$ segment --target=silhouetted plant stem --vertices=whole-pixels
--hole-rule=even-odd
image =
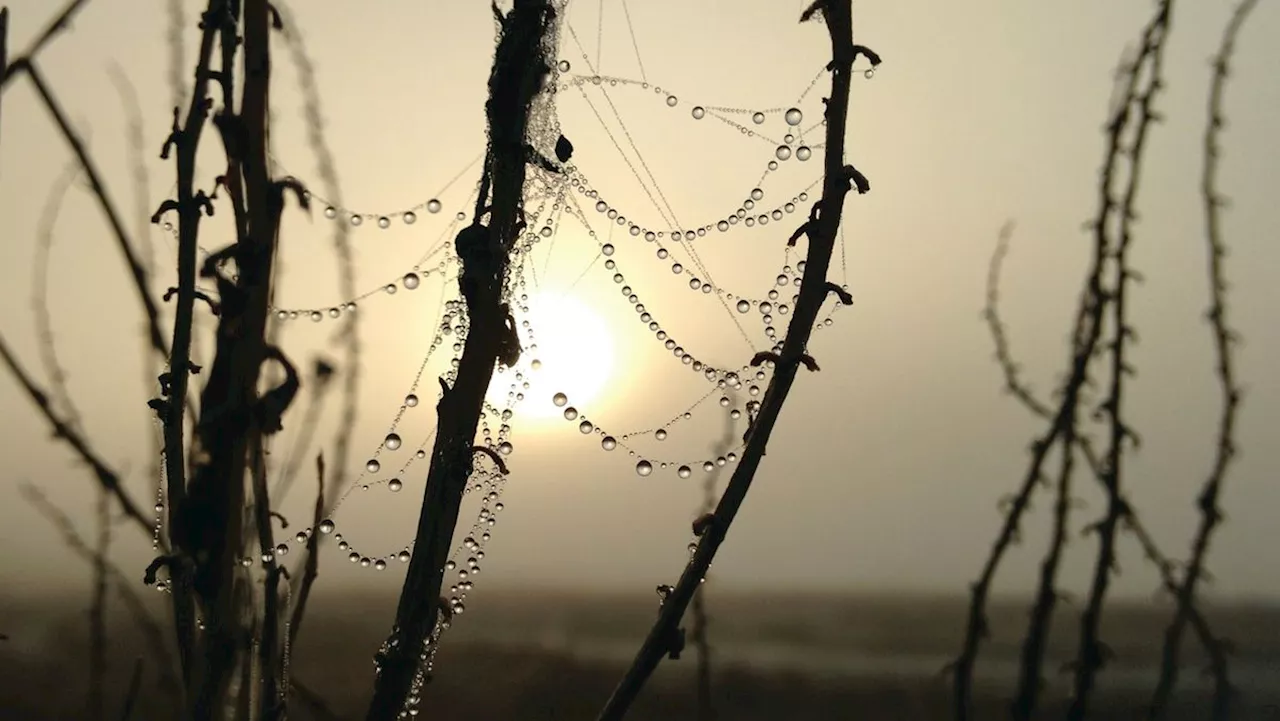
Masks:
[[[15,67],[18,61],[31,61],[43,50],[45,46],[61,32],[70,28],[71,19],[87,4],[88,0],[71,0],[54,18],[37,37],[25,51],[15,58],[11,58],[8,66],[0,76],[0,93],[4,90],[19,68]]]
[[[854,168],[843,163],[852,66],[858,54],[865,54],[877,66],[881,58],[871,51],[853,43],[851,0],[820,0],[806,11],[805,18],[820,8],[831,42],[833,59],[828,67],[832,75],[832,91],[826,105],[826,150],[822,196],[803,231],[808,237],[809,246],[801,289],[780,354],[758,354],[752,363],[774,362],[774,373],[753,425],[749,428],[743,453],[709,523],[705,524],[695,554],[683,571],[677,585],[667,593],[657,619],[631,665],[598,717],[602,721],[615,721],[623,717],[664,655],[678,655],[684,640],[679,623],[702,582],[717,551],[744,500],[765,453],[766,445],[801,364],[815,371],[817,366],[807,354],[807,344],[822,306],[831,290],[827,277],[845,199],[852,182],[856,182],[860,193],[870,189],[865,177]]]
[[[120,721],[128,721],[132,717],[134,708],[140,691],[143,667],[143,660],[140,656],[135,661],[119,717]]]
[[[486,393],[499,358],[518,345],[514,322],[502,297],[511,251],[518,234],[526,172],[529,108],[550,70],[546,56],[546,41],[554,29],[556,12],[548,0],[517,0],[506,17],[499,16],[501,30],[490,79],[486,111],[490,141],[472,224],[460,231],[455,243],[463,267],[458,280],[469,318],[469,330],[453,387],[441,379],[442,396],[438,404],[438,428],[412,555],[396,613],[395,627],[377,657],[378,670],[372,699],[366,717],[370,721],[390,721],[400,715],[412,690],[427,682],[420,667],[440,612],[444,565],[452,543],[463,493],[473,469],[475,437]],[[488,211],[488,227],[480,220]]]
[[[111,522],[109,510],[109,497],[105,489],[99,488],[96,493],[95,514],[98,534],[93,556],[93,589],[90,613],[90,633],[88,719],[92,721],[101,721],[105,716],[105,678],[107,670],[107,590],[108,580],[107,557],[111,539]]]
[[[1126,186],[1119,210],[1119,239],[1113,252],[1115,273],[1110,296],[1112,339],[1108,346],[1110,353],[1110,389],[1098,411],[1107,416],[1110,434],[1103,483],[1107,498],[1107,509],[1104,517],[1095,527],[1100,541],[1089,597],[1081,618],[1079,657],[1076,662],[1074,688],[1067,715],[1068,721],[1082,721],[1086,716],[1097,673],[1111,656],[1111,650],[1098,638],[1101,617],[1112,574],[1116,570],[1115,541],[1118,528],[1129,509],[1122,493],[1122,469],[1125,445],[1131,443],[1135,448],[1140,442],[1139,437],[1123,418],[1122,405],[1126,377],[1137,374],[1126,358],[1129,342],[1136,342],[1136,332],[1130,324],[1127,305],[1129,284],[1140,277],[1129,263],[1144,150],[1151,125],[1160,119],[1153,107],[1154,98],[1162,86],[1163,55],[1171,20],[1172,0],[1162,0],[1143,34],[1142,47],[1133,74],[1139,75],[1144,65],[1150,69],[1144,80],[1142,89],[1127,100],[1137,112],[1135,135],[1128,150],[1129,170]]]
[[[300,90],[303,96],[308,145],[316,161],[317,174],[325,197],[340,206],[342,194],[335,161],[325,135],[325,125],[314,67],[301,34],[291,16],[291,11],[282,3],[276,2],[276,7],[284,19],[285,27],[281,33],[297,71]],[[342,369],[342,411],[334,444],[333,469],[329,481],[332,499],[336,499],[345,479],[352,437],[357,422],[358,402],[361,375],[360,314],[347,313],[342,316],[340,330],[345,352]],[[355,263],[350,242],[351,226],[347,223],[333,223],[331,238],[338,261],[339,279],[339,292],[343,298],[356,298]],[[303,445],[298,452],[306,452]]]
[[[8,29],[9,13],[7,5],[0,8],[0,79],[7,79],[8,75]],[[0,89],[0,111],[3,107],[3,93]],[[0,113],[0,120],[3,116],[2,111]],[[0,134],[0,138],[4,137]]]
[[[298,589],[294,594],[293,607],[291,612],[288,633],[289,646],[295,645],[311,590],[318,575],[318,546],[320,534],[318,530],[326,512],[325,497],[325,465],[322,453],[316,457],[317,485],[317,492],[313,511],[312,532],[307,540],[306,549],[307,556],[304,565],[304,573],[298,583]],[[290,683],[290,679],[286,677],[283,683]]]
[[[716,714],[711,695],[712,658],[712,649],[708,634],[709,616],[706,610],[706,590],[704,585],[692,600],[693,618],[691,632],[696,652],[697,661],[696,684],[698,715],[699,721],[715,721]],[[704,500],[699,512],[700,516],[711,513],[714,509],[716,502],[716,488],[724,467],[717,466],[712,473],[707,474],[703,487],[704,493]],[[720,457],[732,449],[735,439],[735,426],[731,418],[725,417],[725,435],[713,448],[713,454]]]
[[[92,192],[106,217],[119,249],[126,262],[131,278],[145,312],[150,343],[155,352],[162,356],[168,355],[168,348],[162,336],[158,309],[149,291],[149,281],[142,265],[139,261],[119,213],[111,199],[94,162],[78,133],[71,126],[63,110],[32,59],[23,57],[10,65],[7,71],[11,74],[24,70],[56,124],[84,170]]]
[[[162,688],[169,690],[178,690],[178,683],[172,672],[177,669],[165,643],[164,633],[148,611],[145,604],[136,591],[137,584],[135,575],[126,576],[110,559],[102,558],[103,566],[125,608],[131,616],[149,647],[152,658],[156,661]],[[98,561],[98,554],[78,532],[68,516],[50,501],[38,487],[23,482],[19,487],[19,491],[38,513],[47,519],[59,533],[68,549],[87,562],[95,565]]]
[[[1207,120],[1203,138],[1203,160],[1200,189],[1205,211],[1205,238],[1208,254],[1210,305],[1207,315],[1212,334],[1222,403],[1217,432],[1217,446],[1212,468],[1197,501],[1201,519],[1192,547],[1191,557],[1176,593],[1177,610],[1164,638],[1160,676],[1151,704],[1149,718],[1155,721],[1164,717],[1179,673],[1181,641],[1187,623],[1191,621],[1198,581],[1202,578],[1211,535],[1223,518],[1218,501],[1228,468],[1236,453],[1234,434],[1236,416],[1242,393],[1235,376],[1233,348],[1239,337],[1229,324],[1227,314],[1225,269],[1226,243],[1222,237],[1220,211],[1225,201],[1217,186],[1217,173],[1220,156],[1219,138],[1225,122],[1223,103],[1230,62],[1241,27],[1257,4],[1256,0],[1242,0],[1233,13],[1224,33],[1214,61],[1207,108]],[[1207,646],[1215,684],[1212,719],[1219,720],[1228,717],[1231,689],[1227,676],[1225,648],[1221,641],[1211,641]]]
[[[195,189],[195,159],[211,105],[207,94],[211,74],[210,62],[218,28],[228,20],[227,0],[210,0],[202,18],[202,37],[195,70],[191,97],[183,124],[178,126],[179,109],[175,107],[172,133],[162,149],[161,158],[167,158],[172,144],[177,176],[178,256],[172,351],[169,357],[168,393],[162,416],[167,530],[178,552],[192,553],[184,517],[187,493],[187,478],[185,438],[186,400],[191,367],[190,358],[196,295],[196,266],[199,226],[204,203],[209,202],[202,190],[198,195]],[[185,689],[190,693],[194,681],[192,665],[196,632],[193,581],[187,564],[170,564],[174,619]],[[158,222],[159,212],[152,222]]]
[[[1111,491],[1109,506],[1122,517],[1128,512],[1117,485],[1110,482],[1112,470],[1091,453],[1087,440],[1076,428],[1083,389],[1090,384],[1089,366],[1099,349],[1107,310],[1114,301],[1114,293],[1106,288],[1107,268],[1118,246],[1108,226],[1119,215],[1132,212],[1132,194],[1123,205],[1111,195],[1124,153],[1123,138],[1132,120],[1131,107],[1137,96],[1141,66],[1150,54],[1151,25],[1143,32],[1144,43],[1132,65],[1123,65],[1118,84],[1118,98],[1106,127],[1107,143],[1099,185],[1098,211],[1090,226],[1094,234],[1091,264],[1082,293],[1072,336],[1070,370],[1060,390],[1061,401],[1055,410],[1038,401],[1018,381],[994,307],[995,292],[990,283],[996,276],[1010,227],[1006,226],[989,275],[987,320],[997,344],[997,357],[1005,369],[1006,385],[1027,407],[1050,422],[1050,427],[1032,443],[1030,464],[1017,493],[1000,501],[1007,510],[1004,523],[978,580],[972,586],[970,607],[960,654],[953,663],[953,714],[957,721],[972,719],[973,672],[981,642],[989,634],[986,605],[995,574],[1008,548],[1020,538],[1020,525],[1037,484],[1046,481],[1042,468],[1049,452],[1056,444],[1064,454],[1071,455],[1078,445],[1087,453],[1095,472]],[[1017,695],[1020,712],[1032,714],[1037,692],[1027,684],[1039,685],[1044,643],[1034,635],[1047,633],[1051,608],[1042,604],[1054,602],[1056,595],[1042,586],[1046,578],[1042,573],[1042,585],[1033,617],[1042,619],[1034,623],[1024,648],[1024,665]],[[1106,553],[1110,565],[1115,530],[1112,526]],[[1096,630],[1096,614],[1082,625]],[[1159,23],[1166,6],[1162,6],[1153,25]],[[1123,233],[1131,218],[1120,220]],[[1129,182],[1132,187],[1136,174],[1131,172]],[[1133,332],[1122,324],[1124,334]],[[1130,272],[1121,264],[1121,273]]]
[[[984,313],[996,350],[996,357],[1005,380],[1006,390],[1017,398],[1021,404],[1036,416],[1047,419],[1051,418],[1054,411],[1034,394],[1019,378],[1019,367],[1013,358],[1005,328],[999,313],[999,280],[1003,259],[1007,255],[1012,228],[1011,222],[1001,230],[998,243],[991,260],[987,286],[987,304]],[[1135,508],[1126,501],[1123,522],[1139,543],[1145,558],[1155,566],[1160,575],[1163,588],[1176,598],[1180,588],[1173,563],[1160,549],[1139,519]],[[1211,657],[1211,670],[1215,673],[1215,687],[1227,687],[1224,643],[1215,638],[1207,621],[1195,606],[1191,605],[1187,608],[1188,620],[1200,641]],[[1087,435],[1078,431],[1074,435],[1075,442],[1095,477],[1101,481],[1105,472],[1104,466]]]
[[[146,515],[123,487],[117,474],[92,447],[84,436],[57,413],[50,404],[48,394],[41,389],[19,363],[2,337],[0,335],[0,358],[49,423],[55,437],[64,440],[80,458],[90,467],[101,486],[107,490],[118,500],[125,516],[139,525],[149,535],[152,529],[153,520]]]

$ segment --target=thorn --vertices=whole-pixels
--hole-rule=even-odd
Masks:
[[[488,456],[495,464],[503,475],[508,475],[509,471],[505,463],[502,459],[493,449],[486,446],[477,445],[472,447],[472,453],[480,453]]]
[[[826,285],[828,292],[836,294],[843,305],[849,306],[853,305],[853,299],[851,295],[841,287],[831,282],[827,282]]]

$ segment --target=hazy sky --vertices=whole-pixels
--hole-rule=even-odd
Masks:
[[[1151,2],[861,1],[855,7],[855,36],[885,57],[875,77],[854,82],[848,156],[872,181],[872,194],[850,199],[846,216],[847,279],[857,303],[810,344],[823,371],[800,376],[756,482],[711,573],[720,584],[765,588],[922,589],[962,592],[977,574],[1000,523],[995,502],[1022,478],[1028,441],[1041,427],[1005,395],[980,314],[989,255],[1004,220],[1018,221],[1004,286],[1004,309],[1015,351],[1037,390],[1049,390],[1066,363],[1066,341],[1089,249],[1081,224],[1093,213],[1110,81],[1121,51],[1145,21]],[[713,222],[734,210],[756,185],[773,148],[715,119],[690,117],[695,105],[767,110],[794,105],[828,57],[824,28],[794,23],[803,3],[760,0],[632,0],[633,46],[621,2],[573,0],[561,48],[572,69],[631,79],[645,78],[679,99],[623,83],[607,93],[681,223]],[[1134,316],[1142,336],[1126,410],[1145,441],[1125,476],[1132,499],[1166,552],[1184,557],[1197,520],[1194,497],[1209,468],[1219,401],[1212,369],[1198,176],[1209,66],[1232,2],[1177,4],[1160,107],[1170,120],[1154,130],[1144,178],[1134,259],[1148,281],[1134,291]],[[483,149],[482,109],[494,31],[486,2],[293,2],[314,63],[346,208],[388,214],[426,202]],[[1280,11],[1264,2],[1243,32],[1228,93],[1221,186],[1234,200],[1225,216],[1233,322],[1247,340],[1237,357],[1247,396],[1240,417],[1240,456],[1224,492],[1228,521],[1215,538],[1210,561],[1219,593],[1280,596],[1275,550],[1280,393],[1277,323],[1280,216],[1274,202],[1280,119],[1280,50],[1263,39],[1280,36]],[[643,594],[678,575],[704,476],[682,479],[669,469],[641,479],[631,459],[545,413],[552,388],[537,387],[514,421],[513,471],[480,584],[626,587]],[[111,182],[113,197],[131,219],[158,206],[172,186],[173,168],[156,158],[171,113],[164,1],[95,0],[41,57],[41,66]],[[86,191],[74,190],[56,223],[50,307],[59,351],[88,431],[147,507],[150,421],[134,295],[99,211]],[[539,283],[570,292],[597,313],[606,331],[581,335],[583,358],[611,353],[604,391],[579,409],[612,433],[653,428],[689,408],[709,387],[653,339],[599,262],[575,284],[597,249],[581,230],[569,230],[537,251]],[[0,588],[87,584],[88,570],[18,495],[20,481],[36,482],[89,530],[92,478],[50,432],[15,383],[3,379],[0,494]],[[25,79],[4,94],[0,147],[1,331],[30,369],[40,369],[30,301],[37,232],[45,199],[71,157]],[[415,291],[361,301],[365,375],[352,472],[378,447],[435,332],[442,281],[435,275]],[[742,316],[751,348],[719,306],[623,230],[614,231],[617,263],[648,309],[685,348],[716,367],[738,366],[767,345],[757,311]],[[559,116],[581,172],[627,217],[656,230],[668,229],[577,89],[560,94]],[[402,275],[437,242],[477,175],[470,169],[443,198],[444,212],[383,230],[368,222],[353,232],[361,293]],[[277,300],[282,307],[325,308],[341,302],[328,220],[290,211],[285,222]],[[772,286],[797,217],[695,241],[718,285],[758,299]],[[426,470],[419,464],[396,496],[382,486],[350,497],[336,520],[359,547],[394,552],[411,538]],[[316,184],[294,67],[281,46],[273,89],[275,154],[289,171]],[[634,447],[656,458],[702,460],[724,434],[724,412],[711,397],[663,441],[640,437]],[[110,74],[114,64],[132,81],[144,113],[149,195],[133,190],[126,116]],[[1050,497],[1042,495],[1027,533],[998,580],[1001,590],[1030,590],[1043,547]],[[329,320],[285,324],[283,346],[293,358],[340,357]],[[322,585],[359,584],[399,592],[400,567],[379,574],[348,564],[332,546],[322,561]],[[818,178],[820,151],[805,165],[793,158],[762,184],[765,209],[784,202]],[[53,12],[48,0],[11,0],[11,52],[23,48]],[[1149,595],[1158,581],[1127,535],[1121,544],[1120,594]],[[122,525],[115,558],[140,575],[150,552],[148,538]],[[1083,592],[1096,547],[1074,533],[1064,581]],[[172,284],[174,242],[154,227],[147,231],[162,267],[156,292]],[[405,416],[405,456],[431,427],[431,402]],[[1079,529],[1103,512],[1097,485],[1080,475]],[[819,118],[826,75],[801,103],[805,129]],[[305,518],[311,483],[300,483],[281,510]],[[207,134],[202,182],[217,174],[216,138]],[[433,359],[421,392],[430,399],[445,357]],[[780,112],[758,129],[775,140],[786,131]],[[613,118],[599,88],[586,93],[605,118]],[[226,243],[225,226],[213,225],[204,247]],[[337,422],[332,412],[320,435],[328,448]],[[588,210],[602,240],[607,219]],[[195,35],[187,32],[187,79]]]

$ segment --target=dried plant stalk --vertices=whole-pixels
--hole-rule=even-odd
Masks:
[[[1203,138],[1203,160],[1200,189],[1205,211],[1205,237],[1208,253],[1210,305],[1207,315],[1212,333],[1222,405],[1218,424],[1216,450],[1211,470],[1197,501],[1202,517],[1192,547],[1191,557],[1176,593],[1177,611],[1165,634],[1160,677],[1152,700],[1149,718],[1154,721],[1164,717],[1177,679],[1181,642],[1186,626],[1192,619],[1197,585],[1205,574],[1204,564],[1213,531],[1223,519],[1218,501],[1227,471],[1236,454],[1235,427],[1242,391],[1236,378],[1233,348],[1239,336],[1228,322],[1224,263],[1228,248],[1222,235],[1220,211],[1225,201],[1216,184],[1220,153],[1219,137],[1225,122],[1223,100],[1230,62],[1240,30],[1256,5],[1257,0],[1243,0],[1234,11],[1224,33],[1214,61],[1207,108],[1208,116]],[[1215,684],[1212,718],[1216,721],[1228,717],[1231,691],[1226,672],[1225,645],[1212,639],[1207,645]]]
[[[493,7],[502,27],[490,80],[487,110],[489,146],[472,224],[461,231],[455,242],[463,266],[458,280],[469,318],[469,330],[453,387],[441,380],[442,396],[437,407],[439,421],[424,498],[415,534],[414,551],[399,600],[394,629],[378,655],[378,674],[366,718],[370,721],[392,721],[403,711],[413,685],[425,683],[420,666],[426,643],[437,624],[445,563],[457,522],[463,493],[473,469],[474,441],[486,393],[499,358],[509,365],[516,359],[505,356],[518,347],[514,322],[502,297],[511,252],[518,234],[526,173],[529,108],[551,68],[545,55],[545,40],[554,27],[556,12],[549,0],[517,0],[505,18]],[[481,220],[487,212],[489,221],[486,227]]]
[[[881,59],[872,50],[853,43],[851,0],[818,0],[803,15],[802,20],[820,10],[830,38],[833,58],[828,67],[832,74],[832,91],[826,107],[826,149],[822,198],[815,204],[809,221],[791,237],[790,243],[806,233],[809,244],[801,290],[780,354],[762,353],[752,363],[773,362],[775,371],[753,424],[749,428],[742,456],[711,518],[703,525],[695,554],[683,571],[677,585],[667,591],[657,619],[631,665],[598,717],[602,721],[622,719],[663,657],[678,653],[683,645],[683,633],[679,625],[741,505],[764,456],[766,446],[801,364],[813,372],[818,366],[806,352],[815,321],[829,293],[836,292],[847,305],[853,300],[826,279],[846,196],[854,183],[861,194],[870,190],[866,178],[852,166],[843,163],[852,67],[859,53],[866,55],[875,66]]]

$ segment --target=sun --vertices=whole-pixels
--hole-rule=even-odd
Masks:
[[[553,397],[561,392],[567,396],[568,403],[584,413],[592,412],[600,400],[613,373],[614,353],[611,330],[600,314],[574,295],[558,291],[544,290],[529,298],[529,313],[518,316],[518,320],[528,319],[529,330],[521,329],[522,341],[531,331],[534,349],[526,348],[519,366],[528,369],[529,389],[524,391],[525,398],[516,408],[517,417],[546,419],[562,417],[563,409],[554,404]],[[490,394],[505,399],[508,388],[495,378]]]

